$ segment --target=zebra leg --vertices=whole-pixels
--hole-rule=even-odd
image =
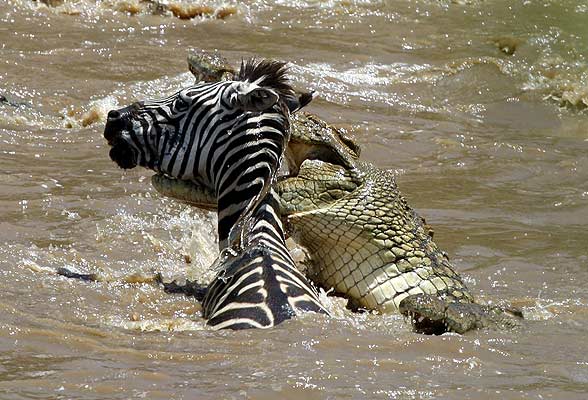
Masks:
[[[75,279],[79,279],[85,281],[93,281],[91,282],[101,281],[100,277],[96,273],[84,274],[78,273],[64,267],[60,267],[56,270],[56,274],[62,276],[69,278]]]
[[[186,280],[186,284],[178,284],[175,280],[170,282],[165,282],[161,274],[157,273],[150,275],[140,275],[132,274],[121,278],[111,279],[105,276],[95,273],[84,274],[75,272],[65,267],[61,267],[56,270],[57,275],[72,279],[77,279],[89,282],[110,282],[133,283],[153,283],[161,286],[166,293],[181,293],[187,296],[193,297],[198,301],[202,301],[207,291],[207,288],[195,281]]]
[[[160,278],[159,283],[162,285],[165,292],[174,294],[179,293],[183,294],[190,297],[194,297],[197,301],[202,302],[208,290],[208,288],[202,285],[196,281],[192,281],[186,280],[186,284],[178,284],[175,280],[171,282],[165,282],[161,279],[161,275],[159,275]]]

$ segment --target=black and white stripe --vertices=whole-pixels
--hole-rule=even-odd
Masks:
[[[285,245],[284,235],[271,188],[279,167],[289,135],[289,108],[295,99],[294,93],[287,82],[285,64],[267,61],[257,62],[251,61],[242,65],[237,80],[199,84],[182,90],[174,95],[160,101],[146,101],[110,113],[104,135],[112,146],[111,157],[124,168],[140,165],[182,180],[191,180],[211,190],[216,196],[218,204],[219,248],[232,255],[221,262],[221,271],[211,286],[203,304],[204,316],[209,318],[209,325],[220,328],[270,327],[294,315],[297,309],[325,312],[315,291],[304,277],[297,271]],[[121,115],[128,119],[121,122]]]
[[[203,302],[204,317],[208,319],[208,324],[218,329],[270,328],[292,317],[300,310],[319,312],[326,312],[322,306],[316,292],[308,283],[305,277],[297,270],[285,244],[276,194],[272,189],[253,214],[252,226],[248,227],[241,251],[234,255],[227,252],[221,262],[221,269],[209,287]]]
[[[128,131],[128,143],[135,149],[138,164],[179,179],[195,181],[214,190],[218,198],[219,212],[219,239],[221,249],[229,244],[229,233],[241,216],[246,215],[265,194],[275,176],[288,136],[288,116],[281,102],[262,112],[245,112],[230,105],[229,100],[234,93],[235,82],[228,81],[219,83],[203,84],[185,89],[175,95],[160,101],[146,101],[134,115],[133,129]]]

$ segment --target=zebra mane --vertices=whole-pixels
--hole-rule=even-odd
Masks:
[[[242,60],[240,69],[235,79],[239,81],[255,83],[259,86],[270,88],[278,92],[283,95],[288,96],[293,94],[293,90],[287,77],[288,68],[285,62],[281,62],[272,60],[258,60],[252,58],[246,61]]]

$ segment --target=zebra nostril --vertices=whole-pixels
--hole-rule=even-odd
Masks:
[[[104,131],[104,137],[110,145],[115,137],[126,127],[126,123],[120,111],[116,110],[110,110],[107,116],[107,120]]]
[[[119,119],[121,115],[119,111],[117,110],[112,110],[110,111],[109,111],[107,116],[108,120],[112,120]]]

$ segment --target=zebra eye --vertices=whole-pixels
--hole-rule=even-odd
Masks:
[[[180,95],[181,96],[178,96],[174,102],[174,109],[178,111],[183,111],[187,109],[189,105],[189,104],[184,97]]]

